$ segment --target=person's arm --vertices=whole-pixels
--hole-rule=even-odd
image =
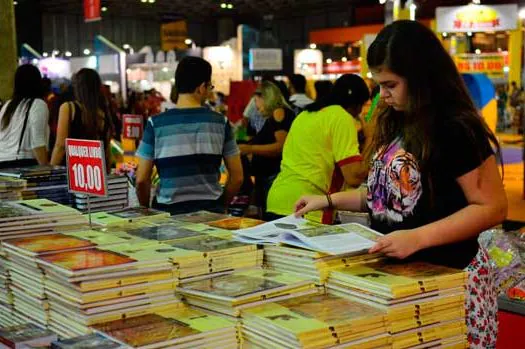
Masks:
[[[153,161],[141,158],[139,158],[139,162],[136,174],[136,192],[138,200],[141,206],[149,207],[150,203],[151,183],[151,177],[153,166]]]
[[[468,206],[445,218],[418,228],[409,230],[397,231],[382,237],[370,251],[370,253],[381,252],[391,257],[404,258],[422,249],[461,241],[478,236],[480,232],[495,226],[503,221],[507,214],[507,201],[501,178],[497,166],[495,156],[492,155],[477,168],[456,179],[468,202]]]
[[[65,154],[65,141],[69,134],[70,121],[70,112],[69,103],[63,103],[59,110],[59,117],[58,122],[56,139],[51,158],[51,165],[61,165]]]
[[[140,204],[145,207],[149,207],[150,203],[151,183],[151,178],[153,166],[153,162],[155,157],[155,136],[153,124],[153,119],[150,118],[147,122],[144,131],[142,140],[136,152],[136,155],[139,159],[136,177],[136,193]]]
[[[37,161],[39,165],[45,165],[49,164],[49,160],[47,148],[46,146],[41,146],[43,147],[34,148],[32,149],[32,153],[34,157]]]
[[[354,190],[332,194],[329,196],[334,209],[343,210],[357,212],[366,212],[366,198],[367,192],[365,188],[359,188]],[[329,207],[328,195],[323,196],[321,195],[316,195],[314,196],[305,196],[299,199],[294,208],[296,218],[310,212],[324,209]]]
[[[228,205],[239,191],[240,188],[243,182],[243,170],[240,156],[238,153],[237,155],[226,157],[224,158],[225,166],[228,172],[228,178],[224,190],[224,194],[225,204]]]

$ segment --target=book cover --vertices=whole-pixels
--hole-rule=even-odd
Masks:
[[[57,336],[52,332],[48,330],[43,329],[35,325],[31,324],[25,324],[23,325],[13,326],[4,328],[0,328],[0,342],[10,347],[14,347],[20,344],[28,342],[37,341],[47,341],[51,342],[57,340]]]
[[[235,271],[231,274],[218,276],[207,280],[202,280],[183,284],[179,289],[181,292],[188,291],[195,291],[201,294],[213,295],[222,298],[233,300],[244,296],[248,296],[259,293],[273,291],[288,286],[300,285],[312,280],[298,275],[288,274],[272,270],[254,269],[245,271]]]
[[[125,266],[137,262],[137,260],[124,255],[95,248],[75,251],[69,251],[52,254],[39,257],[39,259],[50,264],[69,271],[74,272],[113,266]]]
[[[199,211],[195,212],[186,214],[176,215],[172,217],[175,220],[183,222],[194,223],[206,223],[224,219],[229,217],[228,215],[209,212],[207,211]]]
[[[205,236],[201,236],[179,240],[172,241],[166,242],[171,246],[182,249],[203,252],[212,252],[216,251],[232,249],[237,248],[241,248],[252,249],[249,245],[233,240],[225,239],[213,236],[203,235]]]
[[[245,229],[255,227],[265,223],[265,222],[260,220],[248,218],[238,217],[233,217],[206,223],[207,225],[218,228],[229,230],[234,230]]]
[[[150,240],[162,241],[177,240],[185,238],[201,236],[205,236],[204,234],[170,225],[161,225],[159,226],[153,226],[136,229],[128,230],[129,234]]]
[[[52,349],[111,349],[122,348],[121,344],[99,334],[95,333],[74,338],[66,340],[55,342],[52,343]]]
[[[4,243],[6,247],[12,246],[25,251],[32,255],[47,253],[65,250],[86,248],[96,246],[92,242],[74,237],[61,234],[50,234],[48,235],[44,235],[7,240]]]
[[[161,343],[180,338],[189,337],[202,333],[184,323],[171,318],[166,318],[156,314],[150,314],[133,318],[114,321],[92,326],[96,329],[124,343],[133,347],[140,347],[153,344]]]

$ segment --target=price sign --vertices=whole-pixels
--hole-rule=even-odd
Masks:
[[[83,194],[87,194],[93,196],[107,196],[106,167],[103,143],[100,141],[73,139],[66,139],[66,157],[68,172],[68,180],[69,192]]]
[[[143,123],[143,119],[141,115],[136,115],[126,114],[122,116],[123,120],[123,137],[130,139],[141,139],[142,137]]]

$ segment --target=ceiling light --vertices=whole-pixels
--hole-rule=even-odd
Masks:
[[[471,32],[467,32],[467,34],[469,37],[473,35],[473,33]]]
[[[14,6],[18,5],[18,1],[15,1],[13,2]]]
[[[151,4],[155,3],[156,0],[149,0],[148,2]]]
[[[86,49],[83,50],[84,55],[90,55],[91,51],[90,50],[86,48]]]
[[[39,59],[34,58],[33,60],[32,58],[32,63],[33,65],[37,65],[39,61],[37,60]]]
[[[329,64],[331,64],[333,62],[332,59],[328,58],[327,60],[326,58],[326,63]]]
[[[341,61],[342,59],[342,62],[347,62],[347,57],[342,57]]]
[[[141,0],[141,3],[147,3],[148,0]]]
[[[480,53],[481,55],[481,50],[480,49],[476,49],[475,52],[475,53],[479,55]]]
[[[379,3],[383,5],[384,4],[385,4],[387,0],[379,0]]]
[[[190,39],[189,38],[185,39],[185,41],[184,41],[186,45],[190,45],[194,42]]]
[[[415,11],[417,9],[417,5],[413,3],[410,5],[410,10]]]
[[[448,33],[447,32],[443,32],[442,35],[443,37],[447,37],[448,35]]]
[[[168,72],[168,68],[167,67],[163,67],[162,70],[164,72]]]
[[[478,5],[480,4],[480,0],[472,0],[472,3]]]
[[[525,19],[525,8],[522,8],[519,12],[519,16],[521,19]]]
[[[231,3],[227,5],[228,10],[229,9],[233,9],[233,3],[232,5]]]
[[[125,49],[130,49],[130,45],[128,44],[124,44],[123,47]]]
[[[367,78],[371,79],[373,76],[371,72],[367,72],[366,77],[367,75]]]
[[[511,70],[510,69],[508,66],[505,66],[503,69],[504,72],[507,73]]]
[[[220,7],[223,9],[226,9],[227,8],[227,4],[225,3],[221,3]]]
[[[71,57],[72,55],[73,54],[69,51],[66,51],[65,54],[66,57]]]
[[[107,7],[103,6],[102,8],[101,6],[101,11],[104,12],[105,12],[109,9]]]
[[[317,47],[318,46],[314,43],[313,43],[309,45],[310,49],[316,49]]]
[[[52,53],[53,56],[55,56],[59,54],[61,52],[58,50],[53,50]]]
[[[43,52],[42,56],[43,54],[43,57],[47,57],[50,55],[46,52]]]

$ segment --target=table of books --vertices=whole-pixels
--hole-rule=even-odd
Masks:
[[[51,340],[54,348],[232,348],[312,348],[467,348],[465,317],[465,284],[468,277],[464,271],[421,263],[399,263],[366,252],[379,235],[364,226],[352,223],[329,227],[290,217],[269,223],[206,212],[175,216],[149,209],[138,208],[93,214],[93,226],[89,226],[85,215],[74,209],[45,199],[0,202],[0,328],[0,343],[4,335],[12,343],[30,343],[37,331],[27,323],[43,331],[38,338]]]

